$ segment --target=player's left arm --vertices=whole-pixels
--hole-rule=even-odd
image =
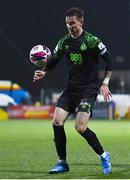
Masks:
[[[105,101],[109,100],[110,98],[111,95],[112,97],[111,91],[109,89],[109,82],[111,77],[112,71],[112,60],[113,62],[111,54],[109,53],[106,47],[101,41],[98,37],[94,36],[91,34],[90,33],[90,37],[88,42],[89,44],[90,49],[92,49],[94,53],[100,55],[100,57],[104,60],[105,64],[105,73],[103,82],[100,88],[100,91],[103,96]]]
[[[112,95],[111,91],[109,89],[109,83],[112,73],[112,63],[113,59],[112,56],[108,51],[103,43],[102,42],[98,45],[100,52],[100,57],[104,60],[105,64],[105,70],[104,79],[102,84],[100,88],[100,92],[103,96],[105,101],[108,101]]]

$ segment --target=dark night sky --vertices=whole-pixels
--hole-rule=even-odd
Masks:
[[[11,80],[16,83],[18,83],[23,87],[28,90],[33,94],[37,94],[41,87],[46,88],[63,88],[67,74],[67,73],[64,67],[65,65],[64,60],[61,61],[62,67],[58,65],[45,79],[41,81],[34,84],[32,82],[32,78],[34,70],[35,69],[29,60],[29,52],[32,47],[37,44],[45,44],[50,47],[51,51],[54,48],[57,42],[67,31],[64,20],[64,11],[71,7],[76,6],[82,8],[85,12],[86,15],[84,28],[89,31],[100,37],[107,46],[109,50],[112,54],[114,58],[117,56],[124,56],[125,59],[123,63],[114,62],[114,69],[130,69],[129,41],[130,25],[130,10],[128,6],[128,0],[112,0],[106,1],[102,0],[98,1],[92,0],[54,0],[56,1],[48,0],[47,1],[41,0],[1,0],[0,3],[0,79],[3,80],[4,79]]]

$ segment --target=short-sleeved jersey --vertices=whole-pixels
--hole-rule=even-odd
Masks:
[[[75,38],[71,37],[71,35],[69,34],[65,35],[58,43],[54,51],[54,54],[52,58],[46,67],[50,70],[54,67],[61,58],[63,56],[67,57],[66,58],[69,70],[69,76],[67,86],[70,90],[73,95],[86,95],[86,94],[90,95],[94,94],[98,92],[99,83],[98,82],[98,68],[99,54],[103,54],[107,51],[105,46],[98,37],[95,36],[88,32],[84,31],[83,32],[79,37]]]

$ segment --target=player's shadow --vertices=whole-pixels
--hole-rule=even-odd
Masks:
[[[94,163],[72,163],[69,165],[78,166],[101,166],[101,165],[97,163],[98,164]],[[126,168],[130,168],[130,164],[113,164],[112,162],[112,167],[117,167]]]
[[[112,169],[120,168],[120,170],[115,170],[115,173],[113,169],[112,173],[112,177],[116,176],[115,177],[115,179],[118,175],[118,177],[122,177],[123,179],[123,177],[128,178],[130,178],[130,164],[112,164]],[[85,167],[90,166],[94,166],[92,167],[98,166],[102,166],[99,164],[85,163],[73,163],[70,165],[77,166],[81,166],[79,167],[83,166],[87,166]],[[101,178],[102,176],[100,173],[98,176],[97,172],[95,175],[93,174],[91,175],[96,177],[97,178]]]
[[[28,173],[33,174],[29,177],[27,175],[27,178],[38,178],[43,177],[43,175],[47,175],[47,172],[43,171],[36,171],[22,170],[18,170],[4,169],[0,169],[0,172],[15,173],[21,173],[25,174]],[[25,177],[26,179],[26,175],[24,175]],[[36,174],[37,174],[37,175],[36,176]]]

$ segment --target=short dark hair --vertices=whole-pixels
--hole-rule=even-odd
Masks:
[[[75,16],[78,18],[83,18],[84,16],[84,11],[76,7],[73,7],[69,9],[65,12],[65,15],[66,17]]]

